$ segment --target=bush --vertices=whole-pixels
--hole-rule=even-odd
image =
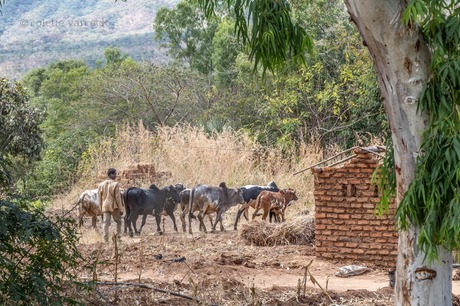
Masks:
[[[82,257],[76,247],[77,238],[76,224],[74,220],[63,216],[53,218],[45,216],[41,210],[28,208],[23,201],[13,202],[1,199],[0,204],[0,305],[59,305],[80,304],[72,295],[72,292],[80,291],[85,288],[84,284],[77,281],[77,271]]]

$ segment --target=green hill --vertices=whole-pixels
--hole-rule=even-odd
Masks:
[[[158,9],[163,6],[173,7],[178,0],[128,0],[127,2],[111,0],[6,0],[0,16],[0,76],[17,79],[30,69],[46,65],[57,60],[74,58],[83,60],[89,65],[94,66],[97,60],[103,59],[103,51],[107,46],[112,45],[122,50],[135,60],[153,60],[161,63],[168,60],[160,48],[158,43],[153,41],[153,21]]]

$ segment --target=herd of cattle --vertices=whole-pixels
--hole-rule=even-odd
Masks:
[[[208,232],[202,218],[207,215],[210,221],[212,229],[215,232],[217,223],[220,222],[220,228],[223,232],[222,216],[231,207],[241,204],[236,215],[234,229],[237,230],[238,221],[242,214],[248,221],[248,210],[250,206],[254,208],[252,219],[259,215],[258,211],[263,210],[262,219],[266,220],[270,213],[270,221],[280,222],[285,221],[285,210],[294,201],[298,199],[294,189],[279,189],[273,180],[266,186],[248,185],[238,188],[228,188],[224,182],[217,187],[206,185],[199,185],[193,188],[185,188],[182,184],[170,185],[160,189],[154,184],[147,188],[130,187],[121,193],[125,208],[124,227],[125,235],[129,227],[129,235],[133,237],[133,227],[135,233],[139,236],[149,214],[156,218],[157,232],[162,235],[160,227],[161,215],[169,215],[173,222],[175,232],[177,228],[174,212],[179,209],[183,232],[186,232],[186,222],[185,218],[188,214],[189,233],[192,233],[191,220],[198,218],[200,231]],[[78,199],[80,225],[84,216],[92,217],[92,227],[96,226],[97,216],[102,215],[97,199],[97,189],[85,190]],[[142,222],[138,231],[136,221],[142,214]],[[213,223],[212,214],[216,213],[216,218]]]

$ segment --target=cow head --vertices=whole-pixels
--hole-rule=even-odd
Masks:
[[[180,183],[178,183],[173,186],[173,187],[179,195],[185,188],[184,185]]]
[[[172,198],[175,202],[175,203],[179,203],[180,202],[180,198],[179,193],[181,193],[177,191],[175,186],[171,185],[166,188],[167,196],[168,198]]]
[[[239,204],[244,204],[245,202],[243,196],[243,190],[240,188],[227,188],[225,189],[224,190],[224,194],[225,192],[229,204],[231,204],[231,206]]]
[[[294,189],[289,188],[284,190],[284,194],[286,201],[287,204],[288,202],[288,206],[294,201],[298,200],[298,198]]]
[[[154,184],[151,184],[149,187],[149,189],[156,191],[157,191],[161,190]]]
[[[278,190],[278,188],[275,182],[274,181],[270,181],[267,185],[268,188],[269,186],[269,188],[274,190]]]

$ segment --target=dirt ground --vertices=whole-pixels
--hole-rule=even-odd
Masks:
[[[182,232],[180,223],[178,219],[179,232],[173,231],[171,219],[163,219],[164,235],[155,234],[154,218],[150,216],[140,236],[130,237],[125,235],[117,249],[113,244],[104,244],[99,230],[90,230],[90,219],[85,223],[79,248],[89,264],[96,268],[94,274],[82,273],[82,279],[86,281],[96,280],[101,284],[97,286],[97,294],[85,302],[89,304],[98,305],[381,305],[393,305],[393,290],[389,286],[388,270],[371,267],[371,271],[361,275],[346,278],[335,276],[344,263],[323,261],[315,257],[314,245],[283,245],[264,247],[250,245],[240,236],[240,232],[233,230],[233,219],[230,213],[224,220],[226,231],[205,234],[198,231],[196,220],[193,225],[194,235]],[[247,221],[241,220],[240,231]],[[311,262],[307,272],[305,267]]]

